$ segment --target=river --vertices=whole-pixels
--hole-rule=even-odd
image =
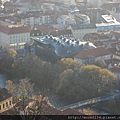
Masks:
[[[7,78],[5,75],[0,74],[0,87],[3,88],[6,86],[6,82]]]

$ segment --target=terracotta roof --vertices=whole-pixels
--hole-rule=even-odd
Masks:
[[[5,88],[0,88],[0,102],[5,100],[13,96],[12,95],[6,88]]]
[[[4,26],[0,25],[0,32],[6,33],[9,34],[14,34],[23,33],[30,32],[29,27],[21,26],[23,27],[12,27]]]
[[[38,28],[37,29],[41,31],[42,33],[47,34],[51,33],[53,31],[59,30],[50,25],[40,25],[36,27]]]
[[[86,34],[83,38],[85,40],[89,39],[94,40],[105,41],[103,40],[109,39],[109,36],[104,34],[92,33],[88,33],[90,34]]]
[[[43,34],[40,30],[34,29],[30,31],[30,36],[42,36],[46,34]]]
[[[80,59],[84,59],[96,57],[107,55],[111,54],[110,53],[109,51],[104,48],[106,47],[100,47],[96,48],[87,50],[84,50],[82,51],[73,57]]]

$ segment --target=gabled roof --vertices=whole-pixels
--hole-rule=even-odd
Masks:
[[[112,48],[116,48],[117,47],[115,46],[120,44],[120,41],[115,41],[117,42],[113,42],[109,44]]]
[[[0,102],[5,100],[13,96],[12,95],[6,88],[5,88],[0,88]]]
[[[24,26],[20,27],[12,27],[4,26],[0,25],[0,32],[2,32],[8,34],[14,34],[25,33],[30,32],[29,27]]]
[[[120,37],[120,32],[119,31],[115,32],[117,31],[112,31],[111,30],[110,35],[115,36],[115,38],[119,39]]]
[[[111,54],[110,53],[109,51],[104,48],[106,47],[100,47],[92,49],[84,50],[80,52],[76,55],[75,54],[74,58],[82,59],[85,59],[97,57],[107,55]]]

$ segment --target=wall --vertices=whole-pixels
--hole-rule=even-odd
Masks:
[[[14,34],[8,34],[0,32],[0,42],[1,46],[6,47],[10,47],[16,49],[16,50],[22,48],[23,47],[25,43],[30,43],[30,33],[26,33]]]
[[[12,102],[12,98],[13,97],[9,98],[1,102],[0,103],[0,113],[1,113],[12,108],[13,106]],[[3,105],[4,103],[4,107],[3,109]],[[5,104],[8,103],[8,105]],[[11,100],[11,105],[10,103]]]

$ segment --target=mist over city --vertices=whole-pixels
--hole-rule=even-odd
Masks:
[[[23,120],[29,119],[33,120],[46,119],[77,119],[96,119],[103,120],[103,116],[111,119],[119,119],[120,112],[120,0],[0,0],[0,120],[4,120],[7,117],[12,120],[13,119],[17,120],[19,117]]]

